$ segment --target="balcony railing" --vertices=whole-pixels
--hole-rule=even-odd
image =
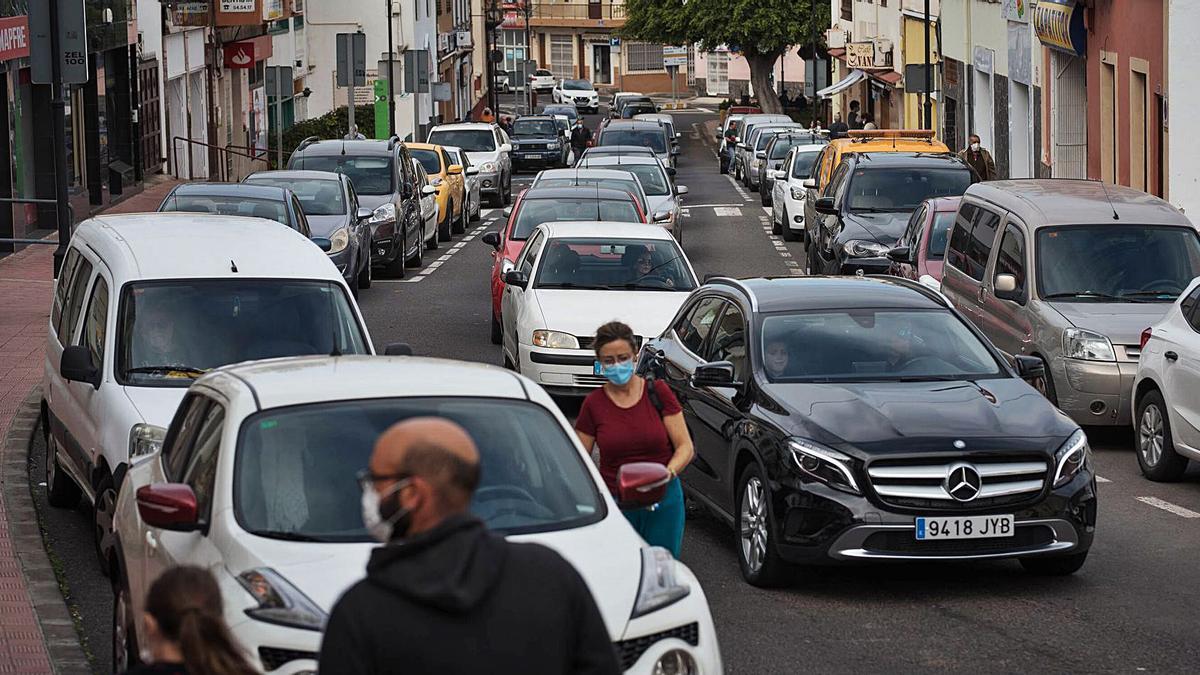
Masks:
[[[532,10],[531,19],[535,21],[540,19],[551,20],[624,20],[626,16],[626,7],[622,4],[584,2],[564,3],[536,3],[531,3]]]

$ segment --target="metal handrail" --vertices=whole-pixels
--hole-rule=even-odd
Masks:
[[[265,158],[232,150],[230,145],[224,147],[193,139],[177,136],[172,139],[172,162],[173,174],[176,179],[180,179],[179,166],[179,155],[176,151],[180,141],[193,145],[215,150],[219,153],[225,153],[225,161],[230,156],[243,157],[252,161],[259,161],[266,162],[269,168],[269,161]],[[217,181],[228,181],[228,172],[224,161],[220,161],[217,170]],[[213,179],[212,166],[210,170],[209,180]]]
[[[56,206],[58,202],[54,199],[40,198],[18,198],[0,197],[0,204],[36,204],[52,206]],[[12,244],[27,245],[31,244],[40,245],[58,245],[58,240],[16,238],[0,238],[0,244]],[[68,216],[72,229],[75,221],[73,205],[67,203]]]

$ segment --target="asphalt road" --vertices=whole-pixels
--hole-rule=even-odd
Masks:
[[[1073,577],[1050,579],[1027,576],[1017,563],[868,565],[800,570],[787,588],[765,591],[747,585],[740,579],[731,529],[704,515],[688,521],[682,558],[696,573],[709,599],[729,673],[831,672],[1195,672],[1200,669],[1200,582],[1200,471],[1195,468],[1178,484],[1152,484],[1138,473],[1129,431],[1089,430],[1101,480],[1099,529],[1087,565]],[[501,364],[500,350],[488,338],[490,248],[477,240],[482,232],[496,227],[497,208],[450,246],[426,255],[425,267],[407,280],[380,280],[359,299],[376,345],[407,341],[417,354]],[[678,182],[687,185],[684,248],[698,272],[742,276],[791,274],[803,263],[803,245],[775,241],[764,228],[757,195],[745,195],[718,172],[710,143],[700,132],[711,114],[677,113],[677,126],[685,135]],[[95,562],[87,509],[57,510],[45,506],[42,488],[37,488],[53,552],[62,562],[70,592],[101,673],[110,671],[111,593]],[[44,446],[35,444],[31,477],[41,483]],[[568,415],[577,412],[577,402],[562,401]],[[518,176],[514,193],[532,177]]]

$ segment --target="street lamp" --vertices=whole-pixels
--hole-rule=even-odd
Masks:
[[[498,0],[491,0],[485,11],[485,29],[489,44],[486,62],[489,81],[489,107],[494,111],[498,111],[498,105],[495,60],[495,53],[498,46],[498,31],[503,19],[503,13]]]

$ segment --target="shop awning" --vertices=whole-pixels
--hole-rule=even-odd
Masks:
[[[859,69],[854,69],[844,78],[832,85],[823,89],[817,91],[818,96],[824,98],[830,98],[834,95],[841,92],[866,78],[867,74],[863,71]]]

